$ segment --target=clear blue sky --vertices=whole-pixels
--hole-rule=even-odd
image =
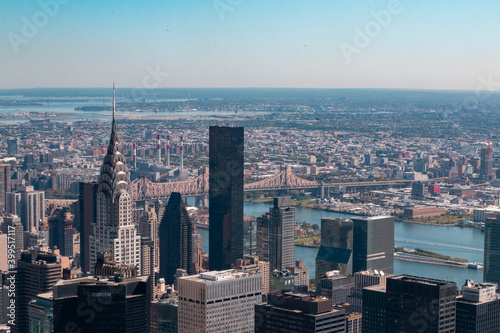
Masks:
[[[27,1],[5,1],[0,12],[0,89],[40,87],[108,87],[114,80],[118,87],[150,86],[167,87],[276,87],[365,88],[456,89],[474,89],[480,85],[479,77],[491,77],[500,91],[500,0],[400,0],[399,13],[391,14],[390,23],[373,32],[368,45],[357,48],[358,53],[351,54],[350,63],[342,52],[341,45],[355,46],[356,29],[366,30],[375,20],[371,13],[389,9],[391,1],[343,0],[167,0],[163,1],[67,0],[49,15],[44,16],[40,3],[51,3],[57,0]],[[40,26],[34,33],[24,26],[34,22],[34,15]],[[228,10],[219,15],[214,6],[218,3]],[[147,71],[167,72],[154,79]]]

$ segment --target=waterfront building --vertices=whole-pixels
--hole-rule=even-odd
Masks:
[[[346,321],[345,310],[334,309],[332,300],[330,298],[316,295],[296,293],[288,291],[277,291],[269,294],[267,304],[260,304],[255,307],[255,332],[260,333],[280,333],[297,332],[304,333],[327,332],[346,332]]]
[[[254,332],[254,323],[255,305],[261,302],[262,294],[262,279],[261,274],[234,270],[226,270],[224,271],[212,271],[191,276],[181,277],[178,281],[179,306],[178,311],[178,326],[180,332],[204,333],[211,332]]]
[[[101,167],[96,198],[96,222],[93,226],[93,234],[89,237],[90,247],[90,265],[91,271],[97,260],[97,254],[101,252],[109,252],[114,262],[135,266],[140,272],[140,258],[141,238],[133,221],[132,212],[132,197],[130,183],[130,177],[125,158],[121,153],[115,117],[115,93],[113,87],[113,108],[112,129],[106,156]]]
[[[371,216],[369,217],[360,217],[352,218],[353,224],[353,241],[354,243],[352,255],[353,255],[352,261],[353,273],[370,269],[392,274],[394,261],[394,217],[390,216]]]
[[[317,292],[321,294],[321,285],[320,280],[328,271],[339,271],[340,274],[352,274],[352,254],[354,242],[353,241],[353,220],[337,218],[321,218],[321,244],[316,257],[316,284]]]
[[[243,200],[244,194],[243,178],[244,166],[244,127],[211,126],[209,130],[209,233],[209,264],[210,270],[220,270],[229,269],[236,260],[244,256]]]
[[[167,284],[173,284],[175,279],[176,270],[180,268],[186,270],[188,276],[196,273],[196,263],[199,261],[197,257],[198,253],[193,251],[193,238],[194,228],[186,210],[184,202],[182,200],[180,193],[173,192],[170,197],[162,218],[159,229],[160,247],[160,277],[165,279]]]
[[[483,281],[498,284],[500,284],[500,212],[496,211],[487,211],[485,214],[485,223],[484,246],[484,262]]]

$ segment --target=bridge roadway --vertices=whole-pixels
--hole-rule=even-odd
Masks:
[[[325,188],[329,192],[332,187],[340,186],[346,188],[372,188],[409,186],[414,181],[410,180],[400,180],[364,182],[322,183],[307,180],[297,177],[292,173],[289,167],[279,173],[259,181],[245,184],[244,191],[269,191],[286,190],[317,189],[324,194]],[[202,174],[198,176],[181,182],[161,183],[155,183],[145,178],[138,178],[131,183],[132,195],[135,200],[151,200],[161,198],[168,198],[172,192],[177,192],[186,197],[206,197],[208,194],[208,174]],[[65,206],[75,201],[63,200],[52,200],[48,199],[45,204],[57,207]],[[444,178],[437,178],[423,181],[424,182],[438,181]]]

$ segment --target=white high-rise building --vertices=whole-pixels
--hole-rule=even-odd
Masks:
[[[90,269],[92,273],[99,252],[109,252],[114,262],[137,267],[138,272],[140,272],[141,256],[141,238],[133,221],[132,210],[132,197],[130,183],[130,177],[125,158],[120,151],[115,116],[115,93],[113,88],[113,111],[112,130],[108,149],[101,168],[96,199],[96,222],[93,227],[93,235],[89,236],[90,244]]]
[[[223,271],[213,271],[185,277],[178,278],[178,326],[179,332],[194,332],[198,333],[215,332],[249,332],[254,332],[255,312],[255,305],[262,302],[262,274],[235,270],[227,270]]]
[[[12,192],[6,193],[6,213],[20,216],[23,226],[25,231],[38,232],[41,224],[45,222],[45,191],[36,191],[33,186],[19,186],[19,192]]]

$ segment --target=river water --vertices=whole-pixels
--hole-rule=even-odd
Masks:
[[[463,258],[473,262],[483,262],[484,234],[480,230],[471,228],[449,227],[396,222],[395,227],[395,245],[404,247],[409,249],[420,248],[446,255]],[[398,260],[394,260],[394,275],[406,274],[440,279],[457,282],[458,286],[464,285],[465,279],[472,279],[478,282],[482,282],[483,270],[476,270],[440,265],[436,265]],[[350,215],[307,208],[297,207],[296,212],[296,219],[302,222],[316,223],[320,225],[321,217],[348,217]],[[310,267],[310,277],[314,279],[315,265],[315,259],[318,248],[308,248],[295,246],[295,257],[304,261],[304,265]],[[269,211],[270,203],[264,203],[244,202],[244,214],[251,216],[259,216]],[[208,252],[208,229],[198,229],[202,236],[202,242],[203,250]]]

